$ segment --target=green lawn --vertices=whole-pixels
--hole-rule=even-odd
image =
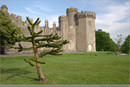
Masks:
[[[0,60],[1,78],[0,80],[1,84],[26,84],[24,85],[31,84],[72,84],[79,85],[77,84],[83,85],[83,84],[87,85],[94,84],[94,85],[99,84],[97,85],[103,84],[101,85],[108,84],[130,84],[130,78],[129,80],[130,72],[130,59],[129,55],[108,55],[105,53],[100,53],[102,52],[98,53],[91,53],[93,54],[93,55],[89,55],[92,54],[90,53],[72,54],[64,54],[60,56],[54,56],[48,55],[43,58],[41,58],[41,60],[46,62],[46,64],[42,65],[41,64],[43,73],[48,80],[49,78],[49,81],[47,82],[37,82],[38,78],[37,74],[36,67],[32,67],[22,59],[26,58],[30,58],[32,56],[28,56],[10,57],[1,57]],[[97,54],[97,56],[94,55],[94,54]]]

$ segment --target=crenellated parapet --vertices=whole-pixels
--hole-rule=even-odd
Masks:
[[[16,15],[12,13],[10,14],[12,15],[8,15],[12,18],[16,18]]]
[[[75,8],[70,7],[72,8],[67,8],[66,12],[68,13],[71,12],[78,12],[78,10],[79,9]]]
[[[87,11],[83,12],[83,10],[80,14],[79,11],[76,15],[76,18],[84,18],[89,17],[87,18],[92,18],[96,19],[96,14],[94,12],[90,12],[89,10],[89,12]]]
[[[19,15],[15,18],[18,20],[22,21],[22,16],[19,16]]]
[[[96,19],[96,14],[93,12],[92,12],[88,11],[90,12],[86,11],[85,12],[87,16],[87,17],[91,17],[95,19]]]
[[[59,16],[59,22],[64,22],[68,21],[68,17],[63,15],[61,16]]]
[[[12,20],[16,22],[16,20],[22,21],[22,16],[17,15],[17,17],[15,14],[11,13],[12,14],[8,16],[12,19]]]

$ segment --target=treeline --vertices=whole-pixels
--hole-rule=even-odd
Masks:
[[[120,46],[116,44],[118,43],[116,43],[110,38],[110,34],[106,32],[101,29],[99,29],[95,31],[96,37],[96,50],[99,51],[109,51],[116,52],[129,53],[130,51],[130,42],[129,44],[130,39],[130,35],[128,35],[122,45],[119,47]]]

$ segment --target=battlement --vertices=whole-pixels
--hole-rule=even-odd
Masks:
[[[95,19],[96,18],[96,14],[93,12],[88,11],[90,12],[86,11],[84,11],[83,13],[83,10],[80,14],[79,11],[76,15],[76,18],[86,18],[86,17],[90,18],[94,18]]]
[[[70,7],[72,8],[67,8],[66,12],[68,13],[69,12],[78,12],[78,10],[79,9],[75,8]]]
[[[17,17],[16,18],[22,21],[22,16],[17,15]]]
[[[65,21],[69,19],[67,18],[69,17],[62,15],[60,17],[59,15],[59,19],[60,23],[61,21]]]
[[[7,8],[7,6],[6,5],[2,5],[1,9],[2,8]]]
[[[8,15],[12,18],[12,17],[15,18],[16,18],[16,15],[12,13],[10,14],[12,15]]]
[[[9,15],[10,17],[13,21],[17,20],[22,21],[22,16],[17,15],[17,16],[14,14],[12,13]]]

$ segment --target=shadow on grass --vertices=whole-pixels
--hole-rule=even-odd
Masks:
[[[39,81],[39,79],[37,78],[29,77],[25,77],[31,79],[34,81]]]
[[[23,77],[27,78],[26,75],[27,74],[32,73],[30,71],[18,68],[1,68],[1,74],[12,74],[5,79],[8,80],[11,78],[15,77],[15,76],[23,78]],[[30,77],[30,79],[31,79],[31,78]],[[35,79],[34,78],[34,80],[35,80]]]

